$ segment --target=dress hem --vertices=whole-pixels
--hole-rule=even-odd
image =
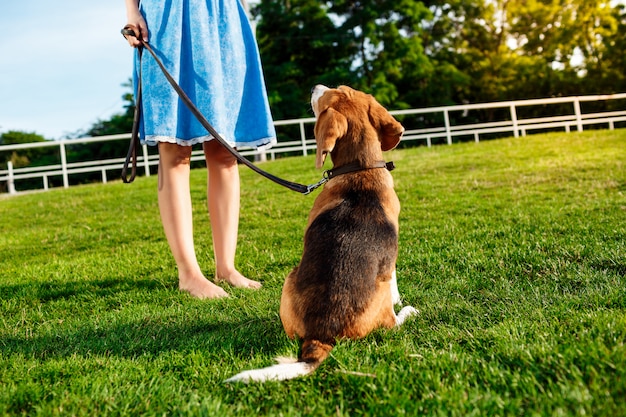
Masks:
[[[183,146],[190,146],[216,139],[211,135],[202,136],[189,139],[182,139],[170,136],[148,135],[146,137],[141,139],[141,145],[145,144],[151,146],[155,146],[162,142],[169,143],[174,143]],[[268,137],[266,138],[259,139],[253,142],[240,142],[238,143],[230,141],[226,141],[231,147],[238,148],[244,147],[261,149],[266,150],[271,148],[278,141],[273,137]]]

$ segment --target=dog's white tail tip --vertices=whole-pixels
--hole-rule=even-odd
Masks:
[[[265,368],[243,371],[224,381],[225,383],[240,382],[246,383],[251,382],[278,381],[287,380],[306,375],[312,372],[314,369],[310,364],[303,362],[295,362],[291,363],[281,363]]]

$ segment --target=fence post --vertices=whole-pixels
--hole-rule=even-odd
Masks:
[[[148,150],[147,144],[144,143],[142,146],[143,158],[145,174],[146,177],[149,177],[150,175],[149,159]]]
[[[578,97],[574,97],[574,103],[573,101],[575,114],[576,115],[577,127],[578,132],[582,132],[583,130],[582,120],[581,115],[580,102]]]
[[[16,192],[14,182],[14,180],[13,165],[11,161],[7,161],[8,174],[8,178],[7,182],[9,194],[15,194]]]
[[[67,165],[67,161],[65,147],[64,141],[61,141],[59,146],[60,148],[60,152],[62,169],[62,173],[64,188],[69,188],[68,174]]]
[[[515,104],[511,104],[510,108],[511,120],[512,120],[514,137],[517,138],[519,137],[518,127],[518,123],[517,119],[516,110]]]
[[[444,119],[446,132],[447,144],[450,145],[452,144],[452,139],[451,134],[449,116],[448,111],[446,108],[444,111]]]
[[[255,162],[266,162],[267,160],[267,152],[263,149],[258,149],[254,159],[255,159]]]
[[[299,124],[301,140],[303,152],[303,156],[307,156],[306,141],[306,135],[304,127],[304,122],[300,121]]]

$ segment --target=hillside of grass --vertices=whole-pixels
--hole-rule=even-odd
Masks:
[[[283,189],[241,166],[242,206],[237,264],[242,273],[265,284],[260,291],[227,288],[230,299],[199,301],[177,291],[176,270],[160,225],[156,196],[156,176],[139,178],[132,185],[112,182],[0,198],[0,415],[137,415],[296,416],[421,415],[572,415],[619,416],[626,412],[626,129],[565,134],[558,133],[463,144],[395,150],[386,156],[398,166],[393,174],[402,209],[400,223],[399,287],[405,304],[415,306],[421,313],[398,330],[377,331],[360,341],[341,341],[314,375],[287,382],[241,385],[221,382],[241,370],[270,365],[276,356],[296,356],[299,344],[285,337],[278,314],[283,279],[300,259],[304,226],[316,194],[305,196]],[[198,257],[208,277],[214,274],[210,229],[206,208],[206,170],[192,170],[195,240]],[[321,178],[311,155],[263,163],[263,168],[286,179],[309,184]]]

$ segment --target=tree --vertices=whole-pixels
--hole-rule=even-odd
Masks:
[[[317,83],[333,85],[348,83],[356,77],[351,68],[351,59],[355,50],[354,41],[337,27],[328,13],[326,3],[313,0],[263,0],[251,11],[259,20],[256,33],[267,85],[270,104],[274,119],[306,117],[311,115],[309,103],[311,88]]]
[[[399,108],[410,107],[412,103],[407,98],[412,96],[408,92],[424,87],[432,77],[435,71],[435,67],[425,52],[421,35],[423,31],[422,22],[431,18],[431,13],[421,1],[404,0],[354,1],[346,0],[333,1],[331,11],[339,18],[341,31],[349,35],[359,47],[351,58],[358,80],[354,85],[358,88],[371,92],[384,105]]]
[[[306,0],[287,0],[275,1],[264,0],[253,10],[258,20],[257,35],[274,117],[278,119],[311,115],[308,106],[302,106],[309,101],[310,88],[319,83],[333,86],[345,84],[370,92],[384,105],[399,108],[437,104],[451,104],[454,85],[469,82],[456,68],[445,61],[432,60],[424,47],[424,23],[432,18],[430,10],[421,2],[409,0],[347,1],[321,2]]]
[[[611,8],[607,2],[596,0],[501,0],[436,1],[426,2],[434,17],[433,21],[428,23],[427,53],[435,60],[447,62],[472,81],[464,85],[459,82],[455,101],[479,102],[590,93],[606,87],[595,88],[596,84],[609,68],[614,68],[621,75],[613,74],[623,80],[623,61],[618,60],[620,48],[611,49],[611,45],[623,45],[623,32],[619,32],[615,10],[622,7]],[[613,57],[610,63],[607,59],[609,55]],[[589,71],[597,67],[594,74]]]
[[[592,56],[586,59],[584,68],[585,74],[585,79],[593,80],[593,83],[585,83],[585,92],[592,94],[604,94],[626,92],[626,55],[623,51],[626,51],[626,5],[618,5],[612,9],[610,18],[605,17],[597,22],[602,26],[602,42],[595,42],[585,55]]]

